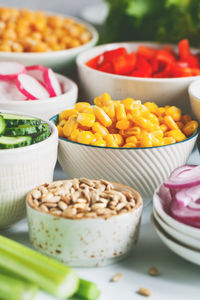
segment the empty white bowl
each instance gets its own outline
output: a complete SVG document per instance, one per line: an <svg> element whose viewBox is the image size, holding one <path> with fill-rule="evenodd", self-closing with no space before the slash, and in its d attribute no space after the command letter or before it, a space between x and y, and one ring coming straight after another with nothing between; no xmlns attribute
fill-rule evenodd
<svg viewBox="0 0 200 300"><path fill-rule="evenodd" d="M139 99L143 101L154 101L160 106L171 105L175 105L182 109L186 112L190 109L187 89L190 83L198 77L168 78L144 78L125 76L111 74L95 70L85 65L87 61L105 51L115 49L119 47L125 47L129 52L134 51L141 45L149 46L158 49L166 45L156 43L144 42L125 42L123 43L117 43L107 44L95 47L84 52L79 55L76 60L78 68L78 71L81 83L87 98L88 98L92 101L97 96L105 92L109 93L113 99L123 99L127 97L131 97L135 99ZM200 50L192 49L194 54ZM176 49L176 46L171 46Z"/></svg>
<svg viewBox="0 0 200 300"><path fill-rule="evenodd" d="M63 90L63 94L59 96L46 99L38 100L23 101L17 100L3 100L5 101L0 100L0 109L16 111L16 112L28 114L30 113L34 115L48 120L53 114L58 113L63 110L71 108L76 103L78 94L78 88L76 83L66 77L62 76L63 75L56 74L57 77L62 86Z"/></svg>
<svg viewBox="0 0 200 300"><path fill-rule="evenodd" d="M132 187L138 191L144 199L145 206L149 202L157 186L167 179L170 173L177 167L185 164L193 148L197 138L198 133L194 133L196 134L182 142L169 145L147 148L122 148L102 147L82 144L68 140L65 138L59 138L58 158L61 166L69 178L81 177L94 178L99 179L103 178L109 181L118 182ZM57 121L57 116L54 116L51 120L56 123Z"/></svg>
<svg viewBox="0 0 200 300"><path fill-rule="evenodd" d="M200 79L197 79L189 85L188 91L190 100L190 104L192 109L192 111L197 120L200 122Z"/></svg>
<svg viewBox="0 0 200 300"><path fill-rule="evenodd" d="M176 220L166 213L163 208L161 202L158 192L159 188L157 188L154 194L153 199L153 205L154 209L157 213L163 220L163 221L176 230L183 234L198 240L200 241L200 229L187 225L184 224Z"/></svg>
<svg viewBox="0 0 200 300"><path fill-rule="evenodd" d="M74 62L77 55L86 50L92 47L97 43L98 39L98 32L93 26L88 23L76 18L70 16L62 15L60 16L64 17L68 17L79 23L84 25L91 34L91 40L88 42L78 47L68 49L64 50L48 52L42 52L38 53L32 52L21 53L13 52L0 52L0 61L17 61L22 63L27 66L32 65L43 65L47 67L51 68L55 71L66 74L70 73L72 69L75 69L75 64ZM56 14L48 12L47 14Z"/></svg>
<svg viewBox="0 0 200 300"><path fill-rule="evenodd" d="M46 182L52 181L54 169L57 158L57 153L58 137L57 128L50 122L44 121L47 122L51 130L51 134L48 138L41 142L28 146L12 149L0 149L0 229L7 227L22 219L25 215L25 197L28 192L35 187ZM6 113L11 113L33 117L35 116L31 115L9 111L2 111Z"/></svg>
<svg viewBox="0 0 200 300"><path fill-rule="evenodd" d="M182 244L178 242L174 239L164 232L155 220L153 216L152 215L151 220L152 224L155 230L159 237L166 246L172 251L181 257L195 264L200 265L200 251L189 247L187 247Z"/></svg>

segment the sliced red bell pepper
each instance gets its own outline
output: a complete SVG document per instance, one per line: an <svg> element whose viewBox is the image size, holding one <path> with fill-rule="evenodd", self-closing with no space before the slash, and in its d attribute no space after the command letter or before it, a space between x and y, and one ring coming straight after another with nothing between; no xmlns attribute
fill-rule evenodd
<svg viewBox="0 0 200 300"><path fill-rule="evenodd" d="M134 68L136 64L136 55L133 51L132 53L126 55L115 57L112 61L113 72L116 74L121 75L129 75L130 72L133 71Z"/></svg>
<svg viewBox="0 0 200 300"><path fill-rule="evenodd" d="M188 67L181 67L179 64L175 63L172 66L172 77L185 77L192 76L192 69Z"/></svg>
<svg viewBox="0 0 200 300"><path fill-rule="evenodd" d="M95 57L86 62L86 65L89 67L96 69L98 68L98 63L100 59L101 55L99 55Z"/></svg>
<svg viewBox="0 0 200 300"><path fill-rule="evenodd" d="M199 61L197 57L197 56L190 54L192 55L190 55L182 61L185 62L187 62L189 67L192 68L199 68Z"/></svg>
<svg viewBox="0 0 200 300"><path fill-rule="evenodd" d="M191 68L193 69L191 69L192 71L192 76L200 76L200 69Z"/></svg>
<svg viewBox="0 0 200 300"><path fill-rule="evenodd" d="M152 69L151 65L143 56L137 55L137 59L136 66L135 70L130 74L130 76L139 77L151 77L152 73Z"/></svg>
<svg viewBox="0 0 200 300"><path fill-rule="evenodd" d="M101 64L98 68L97 70L108 73L113 73L113 69L111 63L107 62L108 63Z"/></svg>
<svg viewBox="0 0 200 300"><path fill-rule="evenodd" d="M178 44L180 58L183 60L187 58L189 55L190 57L191 52L190 54L190 47L188 39L185 39L181 40Z"/></svg>
<svg viewBox="0 0 200 300"><path fill-rule="evenodd" d="M150 60L151 59L155 56L157 50L151 47L146 46L142 46L142 45L138 47L137 54L144 56L145 58Z"/></svg>
<svg viewBox="0 0 200 300"><path fill-rule="evenodd" d="M123 47L121 47L113 50L105 51L103 54L103 63L111 62L113 59L114 58L118 57L119 56L127 55L128 54L126 49Z"/></svg>

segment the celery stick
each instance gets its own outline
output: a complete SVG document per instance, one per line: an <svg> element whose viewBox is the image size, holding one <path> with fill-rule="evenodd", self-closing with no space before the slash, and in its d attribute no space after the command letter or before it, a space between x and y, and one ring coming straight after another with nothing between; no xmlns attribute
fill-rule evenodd
<svg viewBox="0 0 200 300"><path fill-rule="evenodd" d="M0 274L0 298L4 300L33 300L37 292L37 288L34 284L28 283L18 279L14 278L11 277L4 274Z"/></svg>
<svg viewBox="0 0 200 300"><path fill-rule="evenodd" d="M80 279L79 289L78 290L75 295L75 296L79 296L81 298L87 300L94 300L98 299L100 295L100 291L98 289L97 285L95 283L82 279Z"/></svg>
<svg viewBox="0 0 200 300"><path fill-rule="evenodd" d="M79 284L79 279L76 273L71 269L65 266L59 262L20 244L5 237L0 236L0 266L24 278L24 279L34 283L42 289L55 296L63 299L71 296L75 293L78 288Z"/></svg>

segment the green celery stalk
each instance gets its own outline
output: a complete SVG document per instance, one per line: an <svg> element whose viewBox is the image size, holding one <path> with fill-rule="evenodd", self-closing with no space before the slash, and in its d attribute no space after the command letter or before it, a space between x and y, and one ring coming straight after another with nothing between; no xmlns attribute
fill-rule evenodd
<svg viewBox="0 0 200 300"><path fill-rule="evenodd" d="M81 299L90 300L96 300L98 299L100 295L100 291L98 289L97 285L95 283L82 279L80 279L80 282L78 290L75 295L76 296L80 297Z"/></svg>
<svg viewBox="0 0 200 300"><path fill-rule="evenodd" d="M29 283L23 281L9 276L4 274L0 274L0 298L4 300L30 300L34 299L38 289L37 289L36 285Z"/></svg>
<svg viewBox="0 0 200 300"><path fill-rule="evenodd" d="M72 296L77 290L79 285L79 279L76 273L71 269L59 262L18 243L0 235L0 267L1 267L37 285L42 289L53 295L62 299Z"/></svg>

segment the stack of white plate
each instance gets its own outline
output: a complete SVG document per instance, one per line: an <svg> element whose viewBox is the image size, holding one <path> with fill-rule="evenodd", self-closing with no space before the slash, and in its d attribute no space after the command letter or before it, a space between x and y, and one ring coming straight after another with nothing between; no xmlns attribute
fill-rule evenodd
<svg viewBox="0 0 200 300"><path fill-rule="evenodd" d="M151 219L154 228L159 237L163 242L166 246L178 255L187 260L200 266L200 229L187 225L177 221L165 212L161 204L160 198L157 193L158 189L154 194L153 201L153 211Z"/></svg>

